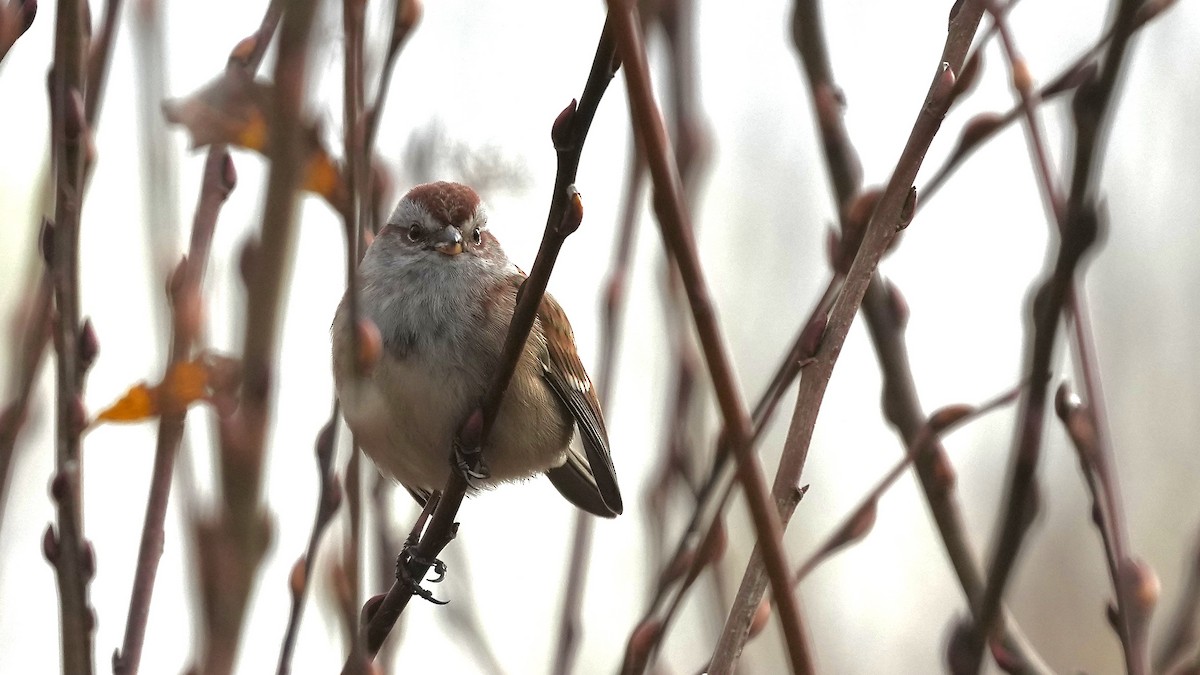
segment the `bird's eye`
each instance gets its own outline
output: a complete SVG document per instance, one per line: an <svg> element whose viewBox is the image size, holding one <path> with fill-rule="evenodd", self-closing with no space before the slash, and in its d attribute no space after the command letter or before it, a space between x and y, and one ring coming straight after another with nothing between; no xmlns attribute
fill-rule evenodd
<svg viewBox="0 0 1200 675"><path fill-rule="evenodd" d="M475 229L472 234L472 238L473 242L477 245L481 244L482 240L482 235L480 229Z"/></svg>
<svg viewBox="0 0 1200 675"><path fill-rule="evenodd" d="M407 234L410 241L418 241L421 237L422 231L418 223L412 223L408 229Z"/></svg>

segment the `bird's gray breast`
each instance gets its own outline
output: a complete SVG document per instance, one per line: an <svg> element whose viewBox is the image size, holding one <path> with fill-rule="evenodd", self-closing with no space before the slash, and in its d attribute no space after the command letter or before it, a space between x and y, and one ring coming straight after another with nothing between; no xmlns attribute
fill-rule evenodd
<svg viewBox="0 0 1200 675"><path fill-rule="evenodd" d="M417 357L428 364L451 368L464 366L466 361L479 358L480 332L485 321L483 284L475 270L461 269L455 263L466 263L470 261L444 260L415 263L394 267L385 275L373 275L385 282L364 285L361 292L363 314L373 320L380 332L384 347L392 357L401 360ZM364 266L373 262L364 259Z"/></svg>

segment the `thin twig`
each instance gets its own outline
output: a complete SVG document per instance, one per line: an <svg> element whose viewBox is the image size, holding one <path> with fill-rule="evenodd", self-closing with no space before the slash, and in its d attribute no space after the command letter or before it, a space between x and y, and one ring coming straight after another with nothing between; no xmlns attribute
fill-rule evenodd
<svg viewBox="0 0 1200 675"><path fill-rule="evenodd" d="M160 418L154 463L122 647L113 653L112 665L115 675L135 674L139 668L155 581L165 539L164 526L174 468L184 430L186 410L165 411ZM172 317L172 336L166 371L191 358L193 345L201 329L202 305L201 290L218 215L223 204L236 185L236 172L227 148L222 143L209 147L205 162L198 204L194 215L187 256L175 271L170 286ZM269 42L279 19L278 8L273 4L266 13L252 39L256 44ZM249 73L257 69L265 50L251 50L258 55L245 62L237 61L241 45L231 55L228 67L244 67Z"/></svg>
<svg viewBox="0 0 1200 675"><path fill-rule="evenodd" d="M112 654L112 668L116 675L134 674L138 671L157 571L165 539L164 525L175 461L184 430L186 407L176 410L165 410L160 417L154 463L122 647ZM200 197L193 224L192 244L188 255L175 270L169 284L172 315L172 337L166 372L191 358L192 347L199 331L202 312L200 286L207 263L208 248L220 209L235 185L236 175L228 152L210 155L206 163Z"/></svg>
<svg viewBox="0 0 1200 675"><path fill-rule="evenodd" d="M16 453L16 440L28 414L33 391L51 333L51 308L53 296L53 286L50 274L43 260L38 260L39 270L26 304L13 319L12 332L17 335L20 347L14 351L10 372L14 373L13 384L10 388L12 398L0 413L0 531L2 531L9 484Z"/></svg>
<svg viewBox="0 0 1200 675"><path fill-rule="evenodd" d="M97 122L107 74L111 60L112 46L114 42L123 0L105 0L102 21L100 30L91 43L87 64L87 92L85 112L89 127L94 128Z"/></svg>
<svg viewBox="0 0 1200 675"><path fill-rule="evenodd" d="M773 489L776 498L783 496L800 480L820 405L841 348L879 261L899 230L905 226L915 208L916 195L912 185L925 154L952 100L955 73L960 70L982 15L982 6L977 0L955 3L949 23L949 31L938 68L905 147L867 226L860 246L829 316L829 323L814 362L805 369ZM738 657L766 584L762 567L753 557L713 659L713 672L730 672Z"/></svg>
<svg viewBox="0 0 1200 675"><path fill-rule="evenodd" d="M1179 594L1178 601L1167 628L1158 646L1154 660L1154 673L1175 673L1189 654L1194 658L1200 658L1200 600L1200 529L1193 544L1192 556L1186 572L1186 579Z"/></svg>
<svg viewBox="0 0 1200 675"><path fill-rule="evenodd" d="M55 472L51 487L57 514L57 529L48 525L43 541L43 551L55 569L60 603L62 671L88 675L94 670L93 636L96 618L88 596L88 585L95 572L95 553L83 532L81 433L86 421L81 393L87 368L96 351L95 336L90 327L81 327L79 295L79 240L86 151L90 131L87 127L83 94L86 90L84 48L86 30L83 3L78 0L59 0L57 7L53 73L51 79L52 147L55 181L55 213L50 268L56 307L53 336L56 354L56 437Z"/></svg>
<svg viewBox="0 0 1200 675"><path fill-rule="evenodd" d="M361 257L366 210L371 201L365 187L369 172L369 152L365 140L365 80L364 57L366 0L343 0L344 57L343 80L344 147L349 187L349 198L343 216L346 242L347 306L349 320L346 327L348 342L355 363L362 363L363 341L360 337L358 285L358 264ZM361 595L360 563L362 547L362 483L361 456L356 440L353 436L345 474L345 484L348 518L342 565L346 578L347 605L351 607L359 607ZM357 624L358 615L350 613L350 647L347 662L351 673L365 673L368 666Z"/></svg>
<svg viewBox="0 0 1200 675"><path fill-rule="evenodd" d="M219 422L221 446L220 467L222 506L215 516L198 523L203 592L206 603L207 638L200 659L200 672L222 674L232 672L250 591L270 537L271 525L260 504L265 442L274 377L280 307L286 277L292 259L297 195L303 163L302 122L301 113L307 79L308 43L317 3L295 0L283 14L275 73L275 104L270 112L270 169L260 240L243 249L242 268L248 292L243 357L244 376L238 412Z"/></svg>
<svg viewBox="0 0 1200 675"><path fill-rule="evenodd" d="M0 6L0 64L18 38L19 38L31 27L36 14L37 4L28 0L9 0Z"/></svg>
<svg viewBox="0 0 1200 675"><path fill-rule="evenodd" d="M654 204L662 235L668 249L675 257L682 278L732 450L738 461L739 477L746 492L765 562L778 598L780 615L793 670L797 672L811 672L812 665L799 606L787 582L788 567L777 504L768 496L761 466L751 447L752 430L751 421L737 384L701 269L695 240L670 146L653 93L635 5L630 1L610 0L609 5L622 61L627 64L626 81L635 133L645 150L655 192Z"/></svg>
<svg viewBox="0 0 1200 675"><path fill-rule="evenodd" d="M1035 474L1039 456L1050 377L1050 363L1058 327L1058 317L1067 300L1081 258L1097 239L1103 217L1095 195L1097 167L1103 155L1103 134L1130 38L1136 28L1140 1L1120 0L1114 13L1113 35L1098 76L1081 86L1074 97L1075 150L1070 189L1064 206L1061 245L1051 268L1032 301L1030 326L1026 341L1029 387L1019 415L1005 510L992 547L993 555L980 615L972 631L958 631L958 642L967 641L962 647L962 665L967 672L978 672L982 664L984 642L992 633L1003 593L1037 504ZM1121 583L1134 582L1134 575L1121 574Z"/></svg>
<svg viewBox="0 0 1200 675"><path fill-rule="evenodd" d="M835 81L819 7L814 0L797 0L793 13L792 39L804 69L823 148L824 159L841 220L840 251L835 251L835 271L838 259L849 260L854 252L845 250L869 216L867 196L861 194L861 170L858 155L843 122L844 99ZM927 420L919 401L905 341L907 307L898 289L875 272L862 302L862 313L883 374L883 412L908 447L914 446ZM913 462L919 482L971 612L977 612L984 585L982 574L964 525L961 510L953 489L953 468L937 437L930 439L930 448ZM1002 642L1014 661L1026 670L1038 670L1040 661L1015 627L1004 626ZM977 80L979 64L975 61L974 74L967 74L956 83L957 98ZM930 200L928 188L922 194L918 209ZM995 32L994 24L983 37L982 42ZM969 69L973 55L963 67ZM975 46L976 57L982 46Z"/></svg>
<svg viewBox="0 0 1200 675"><path fill-rule="evenodd" d="M614 253L605 287L601 316L600 356L596 379L601 409L607 409L610 403L620 339L620 327L628 291L632 252L635 239L639 205L645 176L645 162L635 144L630 150L626 186ZM570 557L557 636L554 662L551 671L557 675L566 675L572 671L582 628L582 600L586 579L594 521L592 515L577 509L574 522Z"/></svg>
<svg viewBox="0 0 1200 675"><path fill-rule="evenodd" d="M278 675L285 675L291 671L291 659L308 591L311 585L317 552L323 534L339 507L343 496L336 474L333 470L339 411L335 402L331 416L319 433L315 445L315 454L318 466L319 486L318 506L304 555L294 566L289 584L292 597L289 619L281 647L277 671Z"/></svg>
<svg viewBox="0 0 1200 675"><path fill-rule="evenodd" d="M678 540L674 553L657 580L657 587L646 612L636 625L627 645L621 672L628 674L645 672L652 654L666 634L686 594L705 566L713 562L713 558L702 554L713 540L719 536L720 516L733 493L736 471L725 438L720 438L717 444L715 465L697 497L697 505L687 527ZM756 447L773 416L782 397L817 349L828 311L840 281L840 277L833 280L810 314L776 368L771 381L757 401L752 416L753 429L752 448Z"/></svg>
<svg viewBox="0 0 1200 675"><path fill-rule="evenodd" d="M859 504L808 558L796 570L794 582L798 584L812 571L838 551L864 538L871 530L875 520L879 500L911 464L934 451L941 437L959 427L1015 400L1020 391L1019 387L977 407L963 404L947 406L932 413L909 446L904 457L869 491Z"/></svg>
<svg viewBox="0 0 1200 675"><path fill-rule="evenodd" d="M1064 308L1075 330L1071 334L1079 368L1083 375L1088 405L1078 405L1069 410L1064 406L1059 406L1060 416L1072 412L1088 418L1068 425L1069 430L1085 423L1089 430L1086 439L1072 433L1081 465L1094 499L1094 515L1103 542L1106 561L1116 595L1117 629L1122 644L1127 672L1142 675L1149 670L1149 658L1146 640L1146 622L1136 620L1142 613L1134 609L1140 603L1131 594L1137 590L1121 581L1121 569L1129 558L1129 543L1118 479L1110 470L1115 457L1105 414L1095 355L1095 346L1088 319L1085 297L1080 293L1078 284L1072 283L1067 291ZM1049 206L1054 224L1061 235L1066 236L1065 205L1055 182L1037 108L1040 102L1033 90L1028 67L1018 51L1005 14L996 7L994 0L987 0L989 13L993 15L1010 71L1012 86L1019 99L1032 159L1042 196Z"/></svg>
<svg viewBox="0 0 1200 675"><path fill-rule="evenodd" d="M599 103L618 66L607 22L601 35L588 79L578 104L574 101L558 116L553 125L551 135L558 157L557 175L543 240L529 275L518 291L516 308L506 337L503 355L479 409L466 420L455 441L463 448L483 448L532 326L557 256L565 240L579 225L582 219L582 204L574 185L585 140ZM455 536L458 524L453 521L468 486L460 471L452 471L431 518L418 543L406 551L398 563L398 578L386 595L369 600L364 608L363 628L368 656L375 656L385 638L441 551Z"/></svg>

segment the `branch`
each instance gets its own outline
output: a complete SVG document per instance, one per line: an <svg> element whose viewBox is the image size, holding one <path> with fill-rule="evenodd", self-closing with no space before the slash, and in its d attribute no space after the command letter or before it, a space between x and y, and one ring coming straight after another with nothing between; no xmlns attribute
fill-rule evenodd
<svg viewBox="0 0 1200 675"><path fill-rule="evenodd" d="M950 18L948 34L941 60L904 150L866 228L863 239L830 314L828 325L814 362L805 369L773 489L776 499L786 495L799 480L803 469L820 405L841 348L879 261L899 230L906 226L915 208L916 195L912 185L925 154L951 103L956 71L960 70L982 14L982 7L977 0L968 0L955 5ZM734 608L731 613L713 659L713 672L728 672L736 661L766 584L761 565L755 561L748 567Z"/></svg>
<svg viewBox="0 0 1200 675"><path fill-rule="evenodd" d="M1200 659L1200 652L1196 652L1200 644L1200 531L1198 531L1185 582L1168 628L1159 645L1154 661L1154 673L1175 673L1183 664L1185 658Z"/></svg>
<svg viewBox="0 0 1200 675"><path fill-rule="evenodd" d="M365 89L364 58L366 0L342 0L344 38L343 90L344 148L349 187L349 196L343 215L346 244L347 303L348 317L346 328L351 354L360 368L366 369L367 340L379 332L359 323L358 264L361 256L367 209L371 201L366 186L369 176L370 152L366 144L364 123ZM362 537L362 482L361 459L356 438L352 440L345 476L345 486L349 525L346 532L342 566L345 571L349 607L358 607L361 596L360 562ZM351 672L366 673L367 666L355 614L350 613L351 624L349 628L350 648L347 663L353 664Z"/></svg>
<svg viewBox="0 0 1200 675"><path fill-rule="evenodd" d="M792 39L803 66L822 143L824 158L841 221L841 236L832 262L836 271L840 261L853 259L856 235L862 231L875 203L872 193L862 194L860 160L843 122L844 98L834 78L818 4L813 0L797 0L793 13ZM863 299L862 312L883 376L883 413L909 448L914 447L927 423L918 398L905 340L908 308L899 290L876 271ZM953 490L953 468L937 437L930 439L929 451L919 455L913 463L927 503L972 613L977 612L985 583L962 520L961 510ZM1002 630L1002 643L1007 653L1026 670L1038 669L1040 661L1015 628ZM956 80L954 96L957 102L979 79L981 45L976 47L975 53L964 63L962 76ZM937 179L923 190L918 209L929 202ZM994 24L983 39L995 32Z"/></svg>
<svg viewBox="0 0 1200 675"><path fill-rule="evenodd" d="M1098 76L1079 87L1072 104L1076 131L1074 165L1063 217L1062 239L1056 259L1033 298L1027 340L1029 389L1022 403L1013 451L1006 508L994 542L992 559L980 616L971 632L960 630L950 648L961 652L961 666L969 672L977 672L981 666L984 640L992 633L1003 593L1031 519L1036 511L1035 473L1040 450L1050 374L1050 363L1058 327L1058 316L1067 301L1082 256L1098 238L1102 217L1095 194L1095 170L1102 156L1105 124L1129 40L1137 24L1140 2L1120 0L1114 14L1113 37ZM1134 587L1141 576L1131 560L1128 574L1122 573L1122 582Z"/></svg>
<svg viewBox="0 0 1200 675"><path fill-rule="evenodd" d="M871 530L875 521L879 500L909 466L936 451L942 436L985 414L1014 401L1020 391L1018 387L978 407L962 404L947 406L932 413L915 436L914 443L910 444L905 455L876 485L863 499L860 503L797 570L794 577L794 583L798 584L819 565L844 548L863 539Z"/></svg>
<svg viewBox="0 0 1200 675"><path fill-rule="evenodd" d="M333 469L339 411L336 403L330 418L319 432L315 445L315 454L318 466L319 482L318 506L304 556L293 565L289 586L292 596L289 619L281 647L277 671L278 675L285 675L291 671L291 660L307 595L313 575L315 561L320 541L327 526L339 508L343 497L340 485Z"/></svg>
<svg viewBox="0 0 1200 675"><path fill-rule="evenodd" d="M94 128L98 120L101 100L111 59L111 54L123 0L105 0L100 32L92 42L87 61L87 87L85 115L89 127Z"/></svg>
<svg viewBox="0 0 1200 675"><path fill-rule="evenodd" d="M301 130L301 111L307 77L308 43L316 3L295 0L284 12L274 78L276 98L271 114L269 146L271 161L260 241L243 248L241 267L248 291L243 357L244 377L239 408L235 414L219 421L222 508L213 517L197 523L203 594L206 604L207 641L200 657L200 672L221 674L232 671L249 594L271 532L270 522L260 505L261 482L278 335L278 322L285 279L292 257L297 192L304 163ZM258 40L249 45L251 54L266 47Z"/></svg>
<svg viewBox="0 0 1200 675"><path fill-rule="evenodd" d="M165 540L164 526L175 462L184 431L186 408L175 410L164 410L160 418L150 486L122 647L113 652L112 664L114 675L134 674L138 671L157 571ZM203 314L200 287L207 261L208 247L221 207L236 184L236 174L229 153L210 154L206 163L199 201L193 223L192 243L188 256L184 258L171 276L168 287L171 304L172 338L165 373L191 358L193 342L197 339Z"/></svg>
<svg viewBox="0 0 1200 675"><path fill-rule="evenodd" d="M62 671L88 675L94 670L93 638L95 616L88 597L88 585L95 574L95 552L83 534L81 432L86 422L82 394L85 374L98 348L90 324L80 325L79 286L79 238L86 150L90 134L85 117L83 93L86 89L84 62L84 9L81 0L59 0L57 7L53 71L51 76L52 154L55 171L55 213L50 268L57 313L53 334L56 356L56 436L55 473L50 487L57 513L57 530L49 525L43 538L43 551L55 569L60 599Z"/></svg>
<svg viewBox="0 0 1200 675"><path fill-rule="evenodd" d="M556 179L543 240L529 275L518 291L516 308L505 340L504 352L481 406L464 424L456 441L463 448L483 448L527 339L557 256L566 238L578 228L582 219L582 204L574 184L586 136L601 99L618 66L607 22L601 35L588 79L578 104L574 101L559 114L552 127L551 136L558 158ZM398 562L397 579L386 595L370 599L363 608L364 639L368 656L373 657L435 561L438 554L455 536L458 524L453 521L468 486L460 471L452 471L446 486L437 499L432 517L418 543L404 552ZM351 665L348 661L342 672L348 672ZM413 534L420 532L421 519ZM434 505L432 499L425 512Z"/></svg>
<svg viewBox="0 0 1200 675"><path fill-rule="evenodd" d="M2 61L16 41L20 37L30 28L35 17L37 9L37 4L35 0L9 0L0 6L0 63Z"/></svg>
<svg viewBox="0 0 1200 675"><path fill-rule="evenodd" d="M619 350L621 320L623 316L631 269L629 264L635 239L639 200L645 177L645 162L635 144L630 153L626 187L615 249L607 279L601 321L600 355L596 379L601 410L608 409L613 388L616 356ZM565 675L572 672L581 630L582 598L585 585L594 523L592 516L581 510L576 510L568 571L559 623L554 662L551 671L557 675Z"/></svg>
<svg viewBox="0 0 1200 675"><path fill-rule="evenodd" d="M33 286L33 292L25 295L28 299L25 306L21 308L13 318L12 332L16 335L14 342L19 342L19 349L14 351L10 372L15 374L12 390L12 399L0 412L0 528L2 528L11 472L14 462L17 437L26 420L33 389L37 381L46 347L52 331L51 320L51 308L53 296L52 280L48 269L41 269ZM43 231L52 237L53 230L48 220L43 225ZM44 268L50 260L38 261L39 268Z"/></svg>
<svg viewBox="0 0 1200 675"><path fill-rule="evenodd" d="M164 526L176 459L184 431L186 410L167 411L160 417L154 462L122 646L112 654L112 667L115 675L131 675L138 672L156 577L165 537ZM188 361L201 329L202 306L201 289L220 209L236 184L236 171L225 145L213 145L207 153L198 202L193 220L188 253L172 275L169 286L172 323L171 343L165 372L170 372L175 365ZM279 18L278 8L271 5L255 34L250 38L255 44L269 42ZM256 51L257 56L241 65L236 56L245 45L239 45L231 55L229 67L243 67L249 72L255 71L266 49Z"/></svg>
<svg viewBox="0 0 1200 675"><path fill-rule="evenodd" d="M635 5L630 1L609 0L610 16L614 21L619 51L627 67L626 80L635 132L646 152L655 192L654 204L664 242L677 261L725 425L725 430L739 464L739 477L746 490L755 526L780 606L780 615L794 672L812 672L811 658L798 605L787 583L788 571L777 507L768 496L760 464L751 447L752 429L749 415L737 385L700 266L696 244L660 112L654 98Z"/></svg>
<svg viewBox="0 0 1200 675"><path fill-rule="evenodd" d="M676 545L674 554L659 576L655 594L646 612L636 625L628 641L622 669L622 673L640 673L645 671L652 654L665 636L687 592L704 568L717 559L715 550L720 536L720 518L733 492L736 468L733 463L726 438L718 439L715 455L717 460L711 474L699 491L696 508L687 527ZM756 403L752 417L753 429L752 448L756 448L783 395L816 352L836 286L835 280L814 308L776 369L773 378Z"/></svg>

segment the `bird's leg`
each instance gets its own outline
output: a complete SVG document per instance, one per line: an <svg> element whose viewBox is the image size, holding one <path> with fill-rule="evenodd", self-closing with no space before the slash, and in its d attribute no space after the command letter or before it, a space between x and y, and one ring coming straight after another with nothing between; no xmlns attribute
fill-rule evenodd
<svg viewBox="0 0 1200 675"><path fill-rule="evenodd" d="M483 425L483 417L482 410L476 409L468 419L452 443L454 468L466 479L469 486L474 481L485 480L490 477L490 470L483 456L483 450L481 442Z"/></svg>
<svg viewBox="0 0 1200 675"><path fill-rule="evenodd" d="M397 580L410 589L412 594L436 605L446 605L449 601L442 601L435 598L430 590L423 588L412 576L408 568L407 560L411 560L427 568L432 567L437 576L435 579L431 579L429 583L439 583L444 579L447 567L445 563L435 558L431 560L422 559L417 557L416 550L406 547L397 560L396 573Z"/></svg>

